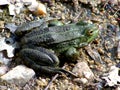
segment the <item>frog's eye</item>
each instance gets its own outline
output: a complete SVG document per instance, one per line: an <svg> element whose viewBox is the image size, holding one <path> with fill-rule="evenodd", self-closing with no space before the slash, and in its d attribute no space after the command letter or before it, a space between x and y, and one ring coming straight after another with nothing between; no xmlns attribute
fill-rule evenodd
<svg viewBox="0 0 120 90"><path fill-rule="evenodd" d="M93 34L93 30L90 30L86 33L90 36Z"/></svg>

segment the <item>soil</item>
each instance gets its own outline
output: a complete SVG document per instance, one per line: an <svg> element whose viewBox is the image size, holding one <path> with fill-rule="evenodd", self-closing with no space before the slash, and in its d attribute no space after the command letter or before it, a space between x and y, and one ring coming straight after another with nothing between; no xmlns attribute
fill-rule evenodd
<svg viewBox="0 0 120 90"><path fill-rule="evenodd" d="M51 0L41 0L49 3L43 3L46 5L47 9L47 15L44 17L35 15L30 12L23 12L16 16L10 16L8 11L8 7L4 6L0 7L3 11L3 13L0 13L0 21L4 21L6 23L14 23L18 25L24 22L31 21L35 19L49 17L57 18L64 23L72 23L77 22L81 20L90 21L94 23L98 26L100 30L99 35L95 40L94 42L90 43L90 45L79 49L80 53L79 60L76 61L83 61L83 60L87 62L90 68L94 74L96 78L93 80L89 80L89 82L85 84L84 83L76 82L75 78L68 75L58 75L58 76L50 85L47 89L47 84L48 86L49 81L51 81L54 76L55 75L41 74L37 75L32 79L23 87L22 87L18 85L5 83L2 80L0 83L0 89L2 90L51 90L93 90L97 89L96 85L95 85L98 81L99 77L105 72L109 70L110 66L115 65L119 63L119 59L117 55L119 53L117 52L118 38L117 33L119 32L120 18L120 9L119 4L120 2L113 5L112 3L102 0L98 0L98 2L94 1L96 0L92 0L93 2L89 1L91 2L86 1L86 3L81 0L55 0L57 1ZM72 70L76 63L68 62L70 63L65 62L66 67L65 68L65 69ZM95 53L93 52L97 52L97 54L92 54L90 53ZM13 63L13 67L15 62L11 62Z"/></svg>

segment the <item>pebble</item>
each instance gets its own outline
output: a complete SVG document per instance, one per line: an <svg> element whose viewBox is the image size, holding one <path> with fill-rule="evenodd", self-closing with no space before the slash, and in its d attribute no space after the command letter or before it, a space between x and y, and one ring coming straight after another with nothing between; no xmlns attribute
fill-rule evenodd
<svg viewBox="0 0 120 90"><path fill-rule="evenodd" d="M110 87L118 85L118 83L120 83L119 69L119 67L113 66L111 66L109 72L108 73L104 73L101 78L103 79L101 80L105 80L105 84L106 86L110 86Z"/></svg>
<svg viewBox="0 0 120 90"><path fill-rule="evenodd" d="M15 83L17 85L23 86L31 79L32 79L35 74L35 73L32 69L28 68L27 67L22 65L19 65L15 67L14 68L4 75L0 77L1 79L7 81L5 82L14 84Z"/></svg>
<svg viewBox="0 0 120 90"><path fill-rule="evenodd" d="M14 56L14 49L18 47L19 47L18 43L10 44L8 44L5 42L6 38L1 36L0 34L0 51L6 50L7 52L7 57L11 58L12 57Z"/></svg>
<svg viewBox="0 0 120 90"><path fill-rule="evenodd" d="M104 55L104 50L101 48L99 48L97 49L100 54L103 55Z"/></svg>
<svg viewBox="0 0 120 90"><path fill-rule="evenodd" d="M0 0L0 5L5 5L9 4L8 0Z"/></svg>
<svg viewBox="0 0 120 90"><path fill-rule="evenodd" d="M40 3L39 4L36 0L32 1L34 0L29 1L31 2L31 5L28 6L28 9L32 12L37 15L43 15L43 16L47 14L46 8L44 4Z"/></svg>
<svg viewBox="0 0 120 90"><path fill-rule="evenodd" d="M0 21L0 28L4 28L4 24L5 22L4 21ZM1 31L1 30L0 29L0 31Z"/></svg>
<svg viewBox="0 0 120 90"><path fill-rule="evenodd" d="M118 42L117 53L117 58L120 59L120 41Z"/></svg>
<svg viewBox="0 0 120 90"><path fill-rule="evenodd" d="M81 84L87 84L88 82L89 81L85 78L77 78L73 80L79 84L83 83Z"/></svg>
<svg viewBox="0 0 120 90"><path fill-rule="evenodd" d="M7 58L5 57L5 53L1 51L0 52L0 64L5 65L11 64L9 63L13 60L11 58Z"/></svg>
<svg viewBox="0 0 120 90"><path fill-rule="evenodd" d="M37 80L36 79L37 84L42 87L47 86L48 83L47 83L46 79L39 78L41 79Z"/></svg>
<svg viewBox="0 0 120 90"><path fill-rule="evenodd" d="M84 84L88 83L88 80L85 78L81 78L80 81L81 82Z"/></svg>
<svg viewBox="0 0 120 90"><path fill-rule="evenodd" d="M0 76L4 75L8 70L9 69L6 65L2 65L1 67L0 65Z"/></svg>
<svg viewBox="0 0 120 90"><path fill-rule="evenodd" d="M81 77L84 77L88 79L93 79L94 78L94 74L93 73L86 62L78 62L73 69L72 72Z"/></svg>

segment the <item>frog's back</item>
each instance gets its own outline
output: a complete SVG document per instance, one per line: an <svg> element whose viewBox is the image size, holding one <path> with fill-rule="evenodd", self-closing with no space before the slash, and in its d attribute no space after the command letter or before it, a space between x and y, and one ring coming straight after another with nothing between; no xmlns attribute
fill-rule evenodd
<svg viewBox="0 0 120 90"><path fill-rule="evenodd" d="M66 42L72 40L74 40L75 39L83 36L84 31L83 27L84 29L85 27L75 24L71 24L69 25L59 26L51 27L40 30L35 30L25 35L22 40L23 43L29 43L34 44L45 45L58 44L62 42Z"/></svg>

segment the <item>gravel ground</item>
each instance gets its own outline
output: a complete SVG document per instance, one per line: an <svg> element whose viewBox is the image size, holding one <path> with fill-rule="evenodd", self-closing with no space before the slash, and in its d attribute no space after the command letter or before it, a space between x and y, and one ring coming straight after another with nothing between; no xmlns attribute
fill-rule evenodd
<svg viewBox="0 0 120 90"><path fill-rule="evenodd" d="M60 75L50 84L49 89L44 89L48 86L47 85L54 75L48 76L50 75L44 75L38 76L32 79L23 87L18 86L14 84L3 83L5 82L1 81L0 84L0 89L3 90L95 90L95 83L96 83L99 76L103 73L107 71L108 71L110 66L114 65L119 62L119 60L117 56L117 46L118 42L117 38L118 38L116 34L118 33L118 29L120 22L120 5L116 3L113 5L112 5L106 1L103 0L99 2L96 3L96 1L89 3L86 0L86 3L81 0L55 0L57 1L52 0L52 2L48 3L44 3L47 7L47 17L59 18L59 20L65 23L77 22L78 20L82 20L91 21L99 26L100 30L100 32L98 38L88 46L79 50L80 52L80 56L78 61L83 61L83 60L87 62L90 68L93 72L95 75L95 80L91 80L86 84L78 82L77 82L76 78L70 77L71 76ZM4 11L4 13L0 13L0 20L5 22L6 23L13 22L17 24L23 23L24 22L33 20L34 18L38 18L43 16L37 16L33 15L30 13L22 13L14 17L10 16L9 15L6 11L7 11L7 7L5 6L0 8ZM71 70L75 65L75 63L67 63L66 61L66 69ZM93 57L91 53L95 52L96 50L97 54L94 55ZM14 62L12 62L13 64L11 67L15 66L14 65Z"/></svg>

